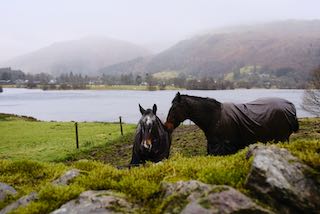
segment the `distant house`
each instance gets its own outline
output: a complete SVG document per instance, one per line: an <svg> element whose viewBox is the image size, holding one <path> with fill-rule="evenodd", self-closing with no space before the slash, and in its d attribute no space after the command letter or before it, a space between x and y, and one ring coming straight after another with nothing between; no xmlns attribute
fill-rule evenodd
<svg viewBox="0 0 320 214"><path fill-rule="evenodd" d="M53 79L49 81L49 84L56 84L58 82L54 79Z"/></svg>
<svg viewBox="0 0 320 214"><path fill-rule="evenodd" d="M0 84L11 84L15 82L17 80L25 79L25 75L26 76L21 70L14 70L10 68L12 67L6 67L4 68L0 68Z"/></svg>
<svg viewBox="0 0 320 214"><path fill-rule="evenodd" d="M11 80L1 80L0 78L0 84L4 84L2 85L6 84L10 84L11 82Z"/></svg>

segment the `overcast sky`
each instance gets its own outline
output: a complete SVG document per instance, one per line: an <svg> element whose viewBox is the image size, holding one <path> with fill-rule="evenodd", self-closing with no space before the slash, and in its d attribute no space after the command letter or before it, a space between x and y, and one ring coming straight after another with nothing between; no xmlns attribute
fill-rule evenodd
<svg viewBox="0 0 320 214"><path fill-rule="evenodd" d="M195 34L219 27L230 25L245 24L292 19L320 19L320 0L112 0L30 0L26 1L16 0L0 0L0 61L49 45L54 42L77 39L89 36L104 36L129 41L135 43L151 46L167 45Z"/></svg>

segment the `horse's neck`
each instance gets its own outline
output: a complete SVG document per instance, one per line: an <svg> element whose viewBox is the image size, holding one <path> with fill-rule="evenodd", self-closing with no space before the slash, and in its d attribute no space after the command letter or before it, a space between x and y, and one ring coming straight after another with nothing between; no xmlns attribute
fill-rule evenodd
<svg viewBox="0 0 320 214"><path fill-rule="evenodd" d="M192 121L200 128L205 132L209 130L217 121L217 119L220 115L221 108L219 106L215 107L214 107L213 103L212 105L204 103L199 102L201 101L195 100L194 100L190 102L189 101L189 105L190 109L188 113L188 118L186 119L190 119Z"/></svg>

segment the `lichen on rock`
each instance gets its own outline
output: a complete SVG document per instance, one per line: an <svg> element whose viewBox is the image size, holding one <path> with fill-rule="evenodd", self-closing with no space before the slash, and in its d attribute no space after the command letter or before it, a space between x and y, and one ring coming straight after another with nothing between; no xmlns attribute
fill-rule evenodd
<svg viewBox="0 0 320 214"><path fill-rule="evenodd" d="M237 213L241 212L250 213L272 213L272 212L261 207L256 204L248 197L231 187L222 185L215 185L205 184L199 181L193 180L189 181L181 181L172 184L168 183L163 183L164 195L164 199L174 195L171 200L167 201L162 210L165 213L181 213L185 214L194 213ZM181 200L176 200L180 198ZM179 209L175 209L178 207Z"/></svg>
<svg viewBox="0 0 320 214"><path fill-rule="evenodd" d="M103 190L101 191L87 191L82 193L78 198L71 201L63 205L58 209L52 212L52 214L80 214L109 213L134 213L136 209L134 205L126 200L125 197L121 197L120 195L111 191Z"/></svg>
<svg viewBox="0 0 320 214"><path fill-rule="evenodd" d="M315 213L320 210L320 190L318 185L308 176L306 172L313 170L302 162L297 158L292 155L288 150L279 148L274 146L254 146L249 151L254 157L251 170L247 178L246 185L253 193L263 201L283 213L301 212L308 213Z"/></svg>
<svg viewBox="0 0 320 214"><path fill-rule="evenodd" d="M5 200L9 195L13 196L17 194L17 191L11 186L5 183L0 182L0 202Z"/></svg>

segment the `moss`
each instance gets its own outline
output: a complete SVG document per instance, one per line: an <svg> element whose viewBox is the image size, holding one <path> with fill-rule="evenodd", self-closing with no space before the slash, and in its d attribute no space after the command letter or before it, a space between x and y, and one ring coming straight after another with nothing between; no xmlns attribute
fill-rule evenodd
<svg viewBox="0 0 320 214"><path fill-rule="evenodd" d="M17 189L18 192L21 193L26 194L37 189L38 186L55 179L61 175L68 168L63 164L55 164L45 163L34 161L18 161L0 160L0 181L7 183Z"/></svg>
<svg viewBox="0 0 320 214"><path fill-rule="evenodd" d="M65 203L77 197L80 193L84 191L84 188L76 185L64 186L60 186L49 184L44 186L43 186L39 192L38 196L38 200L32 202L28 205L26 207L22 207L14 211L13 213L40 213L38 214L48 213L58 208Z"/></svg>
<svg viewBox="0 0 320 214"><path fill-rule="evenodd" d="M318 139L309 139L311 140L298 139L294 140L289 143L284 143L278 144L279 147L288 149L293 155L297 157L306 164L310 166L318 171L320 171L320 152L319 154L320 146L320 138Z"/></svg>
<svg viewBox="0 0 320 214"><path fill-rule="evenodd" d="M0 201L0 212L1 210L2 209L9 204L15 201L21 197L22 195L23 194L18 194L16 195L9 195L2 201Z"/></svg>
<svg viewBox="0 0 320 214"><path fill-rule="evenodd" d="M204 198L200 200L199 203L202 207L206 209L210 209L211 208L211 204L209 200Z"/></svg>
<svg viewBox="0 0 320 214"><path fill-rule="evenodd" d="M210 190L208 194L215 193L219 193L225 191L227 191L229 189L223 186L217 186L215 187L211 190Z"/></svg>
<svg viewBox="0 0 320 214"><path fill-rule="evenodd" d="M187 204L188 203L187 198L186 196L181 195L173 194L164 199L158 206L154 211L154 213L180 213Z"/></svg>

